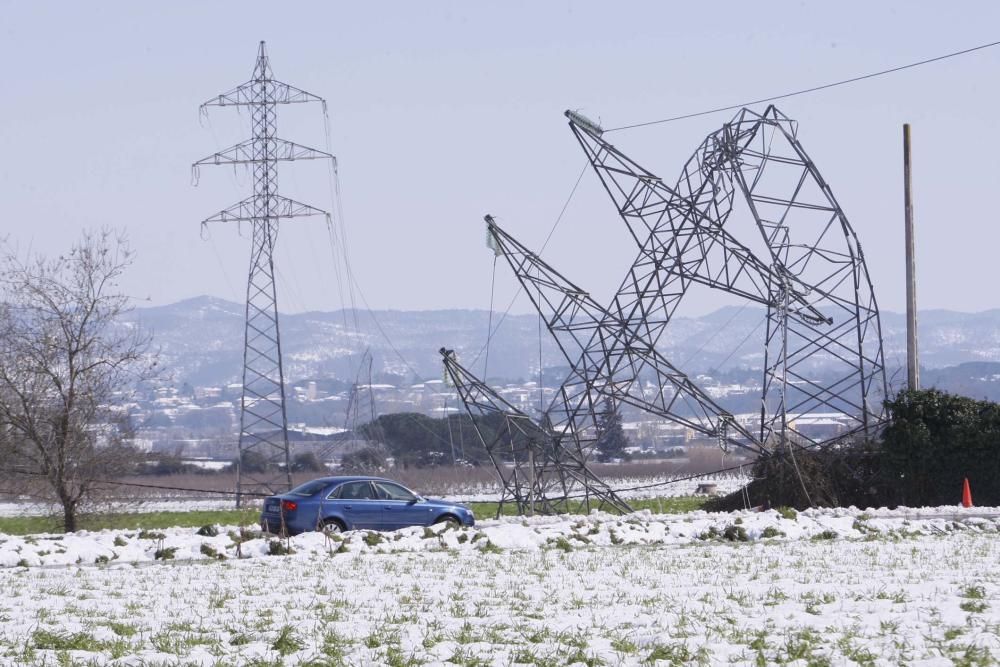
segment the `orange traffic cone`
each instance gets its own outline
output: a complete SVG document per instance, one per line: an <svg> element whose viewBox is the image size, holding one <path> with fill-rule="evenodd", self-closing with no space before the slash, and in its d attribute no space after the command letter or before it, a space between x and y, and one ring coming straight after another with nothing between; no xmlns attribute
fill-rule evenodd
<svg viewBox="0 0 1000 667"><path fill-rule="evenodd" d="M969 508L973 506L971 492L969 483L968 478L965 478L963 483L962 500L962 507Z"/></svg>

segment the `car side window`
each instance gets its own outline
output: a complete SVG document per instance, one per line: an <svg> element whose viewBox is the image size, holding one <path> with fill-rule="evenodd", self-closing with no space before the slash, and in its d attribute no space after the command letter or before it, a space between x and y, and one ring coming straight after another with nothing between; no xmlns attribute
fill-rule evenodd
<svg viewBox="0 0 1000 667"><path fill-rule="evenodd" d="M413 501L417 498L412 492L397 484L386 482L374 482L380 500L388 500Z"/></svg>
<svg viewBox="0 0 1000 667"><path fill-rule="evenodd" d="M340 486L336 492L330 496L345 500L363 500L374 499L370 483L366 481L344 483Z"/></svg>

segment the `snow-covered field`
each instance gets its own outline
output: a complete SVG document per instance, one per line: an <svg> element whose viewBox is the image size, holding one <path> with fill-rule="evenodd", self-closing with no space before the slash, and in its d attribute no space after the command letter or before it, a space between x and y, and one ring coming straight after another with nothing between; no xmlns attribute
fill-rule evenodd
<svg viewBox="0 0 1000 667"><path fill-rule="evenodd" d="M160 499L132 500L125 502L105 502L95 509L100 512L117 513L140 513L215 510L228 510L234 508L234 502L230 497L211 499ZM48 504L26 500L18 502L0 502L0 517L35 516L58 516L62 513L59 505L54 503Z"/></svg>
<svg viewBox="0 0 1000 667"><path fill-rule="evenodd" d="M360 531L329 541L315 533L275 542L224 528L218 536L200 536L192 529L170 529L158 535L119 530L26 538L0 536L0 658L2 664L118 663L139 665L218 664L573 664L775 664L995 664L1000 652L1000 509L945 508L913 510L813 510L785 517L776 512L717 514L545 517L481 522L475 529L455 531L412 529L383 534ZM288 544L293 555L267 555Z"/></svg>

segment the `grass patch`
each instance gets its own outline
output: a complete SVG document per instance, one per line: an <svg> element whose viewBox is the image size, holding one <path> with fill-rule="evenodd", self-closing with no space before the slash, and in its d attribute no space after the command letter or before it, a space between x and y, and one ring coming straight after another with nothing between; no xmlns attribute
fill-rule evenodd
<svg viewBox="0 0 1000 667"><path fill-rule="evenodd" d="M155 551L154 556L154 560L167 560L174 559L176 553L179 547L164 547Z"/></svg>
<svg viewBox="0 0 1000 667"><path fill-rule="evenodd" d="M209 510L84 514L79 517L79 529L93 531L107 529L151 531L173 527L202 529L199 534L209 535L208 528L220 525L256 525L261 511L255 508L244 508L237 510ZM0 533L12 535L26 535L62 532L62 516L29 516L25 517L0 517ZM710 498L703 496L672 497L632 499L628 501L631 507L636 510L646 509L659 514L679 514L700 510ZM477 520L495 518L499 503L484 502L469 504ZM586 514L590 511L582 501L570 505L570 514ZM503 516L517 516L516 505L506 503L503 509Z"/></svg>
<svg viewBox="0 0 1000 667"><path fill-rule="evenodd" d="M104 647L104 643L83 632L74 634L53 632L39 629L34 632L31 640L33 647L39 649L64 651L68 650L91 651L101 651Z"/></svg>
<svg viewBox="0 0 1000 667"><path fill-rule="evenodd" d="M787 520L797 520L797 513L795 509L786 506L776 507L776 512L783 518Z"/></svg>
<svg viewBox="0 0 1000 667"><path fill-rule="evenodd" d="M273 556L288 555L295 553L293 549L285 544L282 540L276 539L268 541L268 553Z"/></svg>
<svg viewBox="0 0 1000 667"><path fill-rule="evenodd" d="M272 645L272 649L276 651L282 656L286 656L302 649L305 644L296 634L293 627L289 625L285 625L280 629L277 637Z"/></svg>
<svg viewBox="0 0 1000 667"><path fill-rule="evenodd" d="M711 497L703 496L682 496L674 497L627 499L628 504L636 511L649 509L652 513L662 514L682 514L702 509ZM468 503L477 520L491 519L495 517L497 513L498 503L490 502ZM573 502L569 508L571 514L588 514L589 510L583 502ZM517 516L516 504L508 503L503 506L502 516ZM596 509L596 504L592 503L590 509Z"/></svg>

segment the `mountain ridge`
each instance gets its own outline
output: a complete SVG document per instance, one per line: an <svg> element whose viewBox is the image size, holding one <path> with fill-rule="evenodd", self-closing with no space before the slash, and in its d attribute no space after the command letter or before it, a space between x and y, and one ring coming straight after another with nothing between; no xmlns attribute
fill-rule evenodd
<svg viewBox="0 0 1000 667"><path fill-rule="evenodd" d="M497 328L500 314L486 310L457 308L425 310L320 310L280 314L285 370L289 382L329 376L352 382L357 376L358 363L366 348L372 350L374 375L391 374L415 380L441 377L440 347L455 349L461 360L476 372L482 372L489 321ZM175 382L197 385L223 385L241 380L245 306L222 298L203 295L168 304L135 308L129 317L149 329ZM665 331L659 345L667 356L689 374L759 368L763 360L761 341L764 310L755 306L725 306L698 317L677 316ZM921 364L930 370L970 362L1000 362L1000 308L972 313L932 308L918 313ZM539 342L537 314L507 314L489 344L489 377L528 378L537 375L540 351L543 368L568 366L549 334L543 331ZM887 371L894 372L905 360L905 315L884 310L881 318Z"/></svg>

